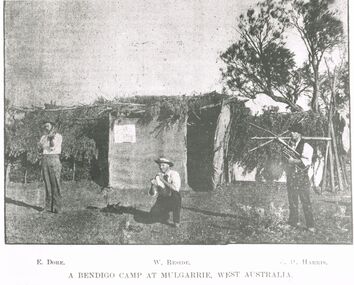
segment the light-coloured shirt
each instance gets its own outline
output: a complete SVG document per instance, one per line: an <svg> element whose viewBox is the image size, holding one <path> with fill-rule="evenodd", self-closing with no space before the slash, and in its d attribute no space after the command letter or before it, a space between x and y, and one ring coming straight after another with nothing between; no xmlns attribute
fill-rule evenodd
<svg viewBox="0 0 354 285"><path fill-rule="evenodd" d="M163 176L167 175L167 182L170 183L175 186L177 192L179 192L181 187L181 179L179 173L177 171L169 169L166 173L158 173ZM165 186L162 182L161 183ZM157 176L158 178L158 175Z"/></svg>
<svg viewBox="0 0 354 285"><path fill-rule="evenodd" d="M61 154L62 138L62 137L59 133L55 133L53 140L53 146L50 146L50 141L49 143L48 135L43 135L40 140L40 142L39 142L43 150L43 154Z"/></svg>
<svg viewBox="0 0 354 285"><path fill-rule="evenodd" d="M301 155L301 160L306 167L311 165L312 163L312 159L314 150L313 149L308 143L304 143L303 151ZM293 147L294 151L297 147L300 141L295 145Z"/></svg>

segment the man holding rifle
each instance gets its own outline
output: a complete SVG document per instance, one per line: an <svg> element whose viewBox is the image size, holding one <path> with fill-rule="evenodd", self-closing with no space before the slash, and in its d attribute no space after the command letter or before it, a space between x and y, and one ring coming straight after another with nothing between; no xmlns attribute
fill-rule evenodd
<svg viewBox="0 0 354 285"><path fill-rule="evenodd" d="M302 139L302 126L298 123L296 123L289 128L291 135L290 147L293 151L286 149L284 151L288 157L288 163L286 171L287 181L287 187L289 206L290 213L289 214L288 224L296 228L299 224L299 216L298 209L299 199L300 199L304 213L307 229L313 233L315 232L314 221L310 196L310 181L308 171L312 161L313 151L312 147Z"/></svg>

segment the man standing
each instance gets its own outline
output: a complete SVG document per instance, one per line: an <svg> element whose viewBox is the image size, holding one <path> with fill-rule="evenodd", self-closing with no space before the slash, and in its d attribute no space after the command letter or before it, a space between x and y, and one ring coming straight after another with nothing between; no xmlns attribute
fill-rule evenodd
<svg viewBox="0 0 354 285"><path fill-rule="evenodd" d="M43 178L45 185L45 211L55 213L59 213L61 210L60 175L61 175L61 163L59 158L61 153L62 137L60 134L55 131L55 124L51 121L45 121L42 126L44 133L40 140L38 144L39 151L43 152L42 165L42 172Z"/></svg>
<svg viewBox="0 0 354 285"><path fill-rule="evenodd" d="M180 176L178 172L171 169L174 164L169 160L162 157L154 161L159 165L160 172L156 176L151 182L151 187L148 193L152 196L158 195L157 199L155 204L150 211L151 218L164 223L168 223L169 218L169 214L172 210L173 214L173 226L178 227L180 222L181 200L181 196L179 192L181 185L181 181Z"/></svg>
<svg viewBox="0 0 354 285"><path fill-rule="evenodd" d="M291 136L290 146L300 155L300 158L295 158L291 157L288 159L287 172L286 170L287 178L287 188L289 204L289 211L290 209L288 224L294 227L298 226L299 220L298 205L300 199L304 213L307 229L311 232L315 232L313 215L310 197L310 181L308 171L312 161L313 152L313 148L302 139L302 128L300 124L297 123L292 126L289 129Z"/></svg>

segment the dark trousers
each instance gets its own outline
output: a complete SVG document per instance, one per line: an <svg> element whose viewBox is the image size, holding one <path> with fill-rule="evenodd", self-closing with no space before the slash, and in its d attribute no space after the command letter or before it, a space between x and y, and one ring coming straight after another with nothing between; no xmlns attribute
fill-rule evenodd
<svg viewBox="0 0 354 285"><path fill-rule="evenodd" d="M45 210L53 212L60 212L61 208L61 192L60 194L61 187L60 182L61 168L61 164L59 159L59 155L50 154L43 156L42 165L42 173L45 186Z"/></svg>
<svg viewBox="0 0 354 285"><path fill-rule="evenodd" d="M175 223L179 223L180 221L181 201L181 197L180 193L176 191L172 191L172 195L169 197L164 197L160 195L158 196L156 201L153 207L151 208L150 213L151 217L153 221L166 222L169 220L169 214L172 210L173 216L173 222Z"/></svg>
<svg viewBox="0 0 354 285"><path fill-rule="evenodd" d="M299 218L299 213L298 209L299 205L299 199L301 202L307 227L314 227L314 220L311 202L310 197L310 182L308 177L307 170L303 171L293 168L287 171L287 187L289 206L289 210L290 210L288 223L291 225L296 226L298 222Z"/></svg>

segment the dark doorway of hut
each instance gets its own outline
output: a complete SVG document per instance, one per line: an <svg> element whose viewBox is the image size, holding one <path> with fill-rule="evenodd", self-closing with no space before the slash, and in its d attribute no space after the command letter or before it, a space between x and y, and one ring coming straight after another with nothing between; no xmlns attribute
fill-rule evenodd
<svg viewBox="0 0 354 285"><path fill-rule="evenodd" d="M91 179L101 187L102 189L109 186L109 169L108 160L109 138L109 121L108 117L103 117L96 121L94 125L91 128L91 133L89 133L90 137L94 139L96 146L96 152L94 156L91 161L91 167L90 171Z"/></svg>
<svg viewBox="0 0 354 285"><path fill-rule="evenodd" d="M215 107L203 110L197 114L195 113L190 114L187 123L187 169L188 185L195 191L200 192L211 191L213 187L212 179L213 171L214 143L214 139L217 122L220 111L220 106Z"/></svg>

